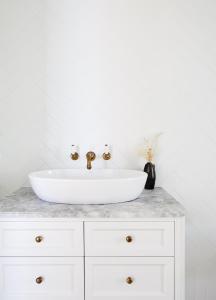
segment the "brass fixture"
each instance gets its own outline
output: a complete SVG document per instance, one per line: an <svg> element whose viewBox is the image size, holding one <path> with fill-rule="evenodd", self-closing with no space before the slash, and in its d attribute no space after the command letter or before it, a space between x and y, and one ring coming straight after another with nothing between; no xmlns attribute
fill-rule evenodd
<svg viewBox="0 0 216 300"><path fill-rule="evenodd" d="M103 159L106 160L110 160L111 158L111 153L103 153Z"/></svg>
<svg viewBox="0 0 216 300"><path fill-rule="evenodd" d="M39 243L43 240L43 237L41 236L37 236L35 239L36 242Z"/></svg>
<svg viewBox="0 0 216 300"><path fill-rule="evenodd" d="M133 279L131 277L127 277L126 281L128 284L132 284L133 283Z"/></svg>
<svg viewBox="0 0 216 300"><path fill-rule="evenodd" d="M109 152L109 148L107 144L105 146L105 150L103 154L103 159L106 160L110 160L111 158L111 153Z"/></svg>
<svg viewBox="0 0 216 300"><path fill-rule="evenodd" d="M35 281L36 281L37 284L41 284L43 281L44 280L42 276L38 276L40 277L37 277Z"/></svg>
<svg viewBox="0 0 216 300"><path fill-rule="evenodd" d="M76 151L75 153L71 153L71 159L74 160L78 160L79 156L79 155Z"/></svg>
<svg viewBox="0 0 216 300"><path fill-rule="evenodd" d="M129 243L133 241L132 237L131 236L127 236L126 239L127 242Z"/></svg>
<svg viewBox="0 0 216 300"><path fill-rule="evenodd" d="M74 145L72 145L72 149L71 158L73 160L78 160L79 156L78 151L77 153L76 146Z"/></svg>
<svg viewBox="0 0 216 300"><path fill-rule="evenodd" d="M95 160L96 156L96 154L94 152L90 151L86 154L87 162L87 169L90 169L88 170L92 169L92 165L91 162Z"/></svg>

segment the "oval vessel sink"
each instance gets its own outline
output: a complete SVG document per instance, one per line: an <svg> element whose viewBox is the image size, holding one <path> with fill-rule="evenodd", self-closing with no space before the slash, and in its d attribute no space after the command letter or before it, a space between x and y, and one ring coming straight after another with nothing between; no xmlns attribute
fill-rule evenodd
<svg viewBox="0 0 216 300"><path fill-rule="evenodd" d="M121 202L133 200L137 198L141 193L144 187L147 176L147 174L141 171L129 170L124 169L120 170L110 169L94 170L70 169L60 169L58 170L47 170L35 172L29 174L30 181L33 189L37 196L41 199L50 202L72 204L101 204Z"/></svg>

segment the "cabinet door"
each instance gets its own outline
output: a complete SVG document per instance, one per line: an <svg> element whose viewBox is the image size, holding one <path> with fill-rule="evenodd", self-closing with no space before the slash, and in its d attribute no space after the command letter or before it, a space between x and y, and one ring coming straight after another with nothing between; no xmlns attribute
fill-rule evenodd
<svg viewBox="0 0 216 300"><path fill-rule="evenodd" d="M81 222L42 222L0 222L0 256L83 256L83 223Z"/></svg>
<svg viewBox="0 0 216 300"><path fill-rule="evenodd" d="M84 300L84 269L83 258L79 257L73 258L56 258L58 257L48 258L41 257L35 258L15 258L11 257L9 258L0 258L0 299L3 300Z"/></svg>
<svg viewBox="0 0 216 300"><path fill-rule="evenodd" d="M86 256L174 256L174 222L152 222L85 222L85 252Z"/></svg>
<svg viewBox="0 0 216 300"><path fill-rule="evenodd" d="M85 278L86 285L86 300L174 300L174 258L170 257L127 257L86 257L86 280Z"/></svg>

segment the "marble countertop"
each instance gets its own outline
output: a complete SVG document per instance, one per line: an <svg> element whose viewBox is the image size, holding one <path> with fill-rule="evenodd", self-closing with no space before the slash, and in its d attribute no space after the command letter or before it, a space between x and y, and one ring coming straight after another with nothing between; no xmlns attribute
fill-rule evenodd
<svg viewBox="0 0 216 300"><path fill-rule="evenodd" d="M170 195L162 188L156 188L153 190L144 190L140 197L135 200L127 202L114 204L92 205L74 205L50 203L40 200L29 187L23 187L11 195L0 199L0 217L6 217L21 218L32 217L39 218L43 217L52 218L77 218L81 219L92 218L164 218L172 218L184 216L185 214L184 208Z"/></svg>

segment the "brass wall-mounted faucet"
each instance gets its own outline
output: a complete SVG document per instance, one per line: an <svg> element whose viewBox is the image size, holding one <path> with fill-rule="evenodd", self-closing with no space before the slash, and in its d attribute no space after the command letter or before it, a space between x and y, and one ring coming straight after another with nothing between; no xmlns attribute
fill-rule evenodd
<svg viewBox="0 0 216 300"><path fill-rule="evenodd" d="M86 155L87 161L87 168L88 170L92 169L92 163L91 162L95 160L96 156L96 155L93 151L89 151Z"/></svg>
<svg viewBox="0 0 216 300"><path fill-rule="evenodd" d="M92 151L88 151L86 155L87 163L87 168L88 170L92 169L92 160L93 162L96 158L96 154ZM72 151L70 155L71 159L74 160L74 161L79 159L78 147L76 145L72 145ZM104 152L102 156L103 159L106 160L106 161L111 159L111 155L110 148L106 143L105 147Z"/></svg>

